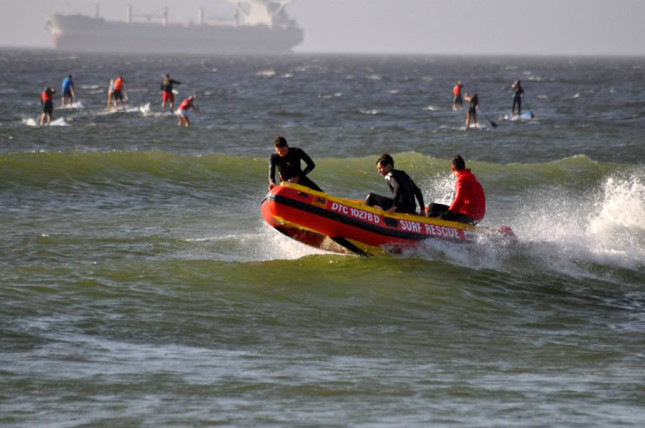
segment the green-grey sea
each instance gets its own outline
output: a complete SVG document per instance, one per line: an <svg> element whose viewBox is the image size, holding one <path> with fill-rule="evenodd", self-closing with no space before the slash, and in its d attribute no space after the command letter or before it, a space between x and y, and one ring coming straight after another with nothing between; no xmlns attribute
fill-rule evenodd
<svg viewBox="0 0 645 428"><path fill-rule="evenodd" d="M574 58L290 55L273 57L119 56L0 49L0 355L0 425L9 427L218 426L413 426L642 427L645 423L645 82L644 58ZM421 188L427 201L449 201L454 186L448 161L460 152L488 194L485 226L509 225L519 238L515 247L485 240L469 246L430 240L402 254L372 257L339 256L310 248L283 236L263 223L259 206L267 190L268 157L277 134L309 153L317 164L309 176L330 194L361 199L368 192L390 192L373 165L380 154L388 151ZM161 112L161 78L168 72L177 81L177 102L194 93L201 117L190 111L191 128L178 128L176 116ZM459 80L480 97L479 129L464 130L465 110L452 111L452 86ZM506 121L512 102L510 85L521 78L533 120ZM106 112L108 81L122 74L128 99L125 112ZM38 127L39 95L47 85L56 88L53 126ZM78 97L75 108L60 108L60 82L72 73Z"/></svg>

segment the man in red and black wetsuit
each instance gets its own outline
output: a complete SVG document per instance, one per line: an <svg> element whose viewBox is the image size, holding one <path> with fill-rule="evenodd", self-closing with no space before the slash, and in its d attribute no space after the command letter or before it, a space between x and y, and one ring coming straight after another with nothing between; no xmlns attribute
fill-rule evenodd
<svg viewBox="0 0 645 428"><path fill-rule="evenodd" d="M53 113L53 95L56 91L48 86L41 94L41 103L43 108L43 112L40 117L39 123L42 127L46 119L48 125L50 124Z"/></svg>
<svg viewBox="0 0 645 428"><path fill-rule="evenodd" d="M455 195L452 203L449 207L442 204L430 203L428 210L428 217L438 217L447 220L456 221L469 224L477 224L484 218L486 208L485 195L482 187L470 170L465 168L465 162L461 155L455 155L451 161L451 171L457 180L455 186Z"/></svg>
<svg viewBox="0 0 645 428"><path fill-rule="evenodd" d="M171 79L170 76L166 74L160 87L163 92L161 110L165 112L165 106L169 102L171 114L174 109L174 100L173 85L177 84L181 84L181 82Z"/></svg>

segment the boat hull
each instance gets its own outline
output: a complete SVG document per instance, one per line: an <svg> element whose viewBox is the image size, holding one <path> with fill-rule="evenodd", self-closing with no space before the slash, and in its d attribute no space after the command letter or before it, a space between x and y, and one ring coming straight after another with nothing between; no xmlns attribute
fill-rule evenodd
<svg viewBox="0 0 645 428"><path fill-rule="evenodd" d="M366 206L360 201L339 198L298 185L290 184L274 187L263 201L261 210L263 218L268 224L287 236L311 246L333 252L366 255L387 252L398 252L405 248L413 246L426 239L438 239L462 243L473 242L480 230L474 226L451 221L409 214L393 213ZM510 228L500 228L501 234L514 239Z"/></svg>

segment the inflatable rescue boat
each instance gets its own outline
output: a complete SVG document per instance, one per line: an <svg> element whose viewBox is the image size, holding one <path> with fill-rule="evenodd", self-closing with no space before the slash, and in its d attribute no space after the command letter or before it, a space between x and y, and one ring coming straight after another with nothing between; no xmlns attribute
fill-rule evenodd
<svg viewBox="0 0 645 428"><path fill-rule="evenodd" d="M389 212L367 206L362 201L340 198L295 184L284 184L273 188L263 200L261 208L262 215L266 223L285 235L310 246L332 252L347 254L369 255L387 252L398 252L407 247L413 246L426 239L438 239L456 242L473 242L480 233L493 233L506 242L515 242L516 238L511 229L505 226L493 230L451 221L410 214Z"/></svg>

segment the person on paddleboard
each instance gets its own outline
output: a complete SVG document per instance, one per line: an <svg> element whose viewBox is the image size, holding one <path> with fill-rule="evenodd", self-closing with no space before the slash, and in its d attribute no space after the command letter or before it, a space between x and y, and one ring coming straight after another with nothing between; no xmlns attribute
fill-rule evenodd
<svg viewBox="0 0 645 428"><path fill-rule="evenodd" d="M275 177L275 171L277 167L281 181L299 184L317 191L323 191L320 187L307 177L307 174L315 168L315 164L311 158L301 149L296 147L289 147L286 138L282 136L277 136L274 141L275 153L271 154L269 161L269 190L276 186ZM305 161L306 167L304 170L301 169L301 161Z"/></svg>
<svg viewBox="0 0 645 428"><path fill-rule="evenodd" d="M453 88L453 105L452 109L455 110L459 110L463 109L462 88L463 90L464 85L460 79L455 85Z"/></svg>
<svg viewBox="0 0 645 428"><path fill-rule="evenodd" d="M380 156L376 163L378 173L383 176L393 194L392 198L372 193L368 194L365 200L366 206L378 207L386 211L403 213L416 214L416 209L415 196L418 201L420 208L419 215L424 215L425 206L422 193L418 187L405 171L394 169L394 161L390 154L385 153Z"/></svg>
<svg viewBox="0 0 645 428"><path fill-rule="evenodd" d="M161 110L165 111L166 104L169 103L170 111L172 114L174 107L174 100L173 85L177 84L181 84L181 82L171 79L167 73L163 80L160 88L163 92Z"/></svg>
<svg viewBox="0 0 645 428"><path fill-rule="evenodd" d="M124 98L125 94L124 87L124 81L122 77L123 76L119 76L114 80L113 85L112 98L113 102L114 110L118 110L118 102L120 101L123 108L125 111L125 103Z"/></svg>
<svg viewBox="0 0 645 428"><path fill-rule="evenodd" d="M471 98L466 92L464 99L470 103L469 106L466 119L466 130L468 130L470 126L471 121L476 128L477 126L477 110L480 106L477 93L475 93Z"/></svg>
<svg viewBox="0 0 645 428"><path fill-rule="evenodd" d="M178 109L176 114L179 120L178 125L180 128L183 124L186 128L190 126L190 121L187 112L190 108L193 108L199 116L200 114L199 109L195 106L193 102L196 98L195 94L183 100Z"/></svg>
<svg viewBox="0 0 645 428"><path fill-rule="evenodd" d="M524 90L522 86L520 80L516 80L512 86L513 97L513 101L511 113L511 117L515 116L514 115L516 105L518 109L518 116L521 116L522 112L521 107L522 109L522 100L524 96Z"/></svg>
<svg viewBox="0 0 645 428"><path fill-rule="evenodd" d="M64 79L62 83L62 90L61 107L65 107L66 103L71 107L75 99L75 89L74 84L72 80L72 75L70 75Z"/></svg>
<svg viewBox="0 0 645 428"><path fill-rule="evenodd" d="M51 123L51 119L53 115L53 95L56 91L50 87L47 87L41 94L41 104L43 109L39 121L39 125L44 126L45 120L48 125Z"/></svg>
<svg viewBox="0 0 645 428"><path fill-rule="evenodd" d="M466 169L466 165L462 156L458 154L451 159L451 172L456 178L454 198L450 206L434 203L429 204L427 212L428 217L434 217L473 225L478 223L484 218L486 209L485 195L482 187L475 175L471 173L470 169Z"/></svg>

